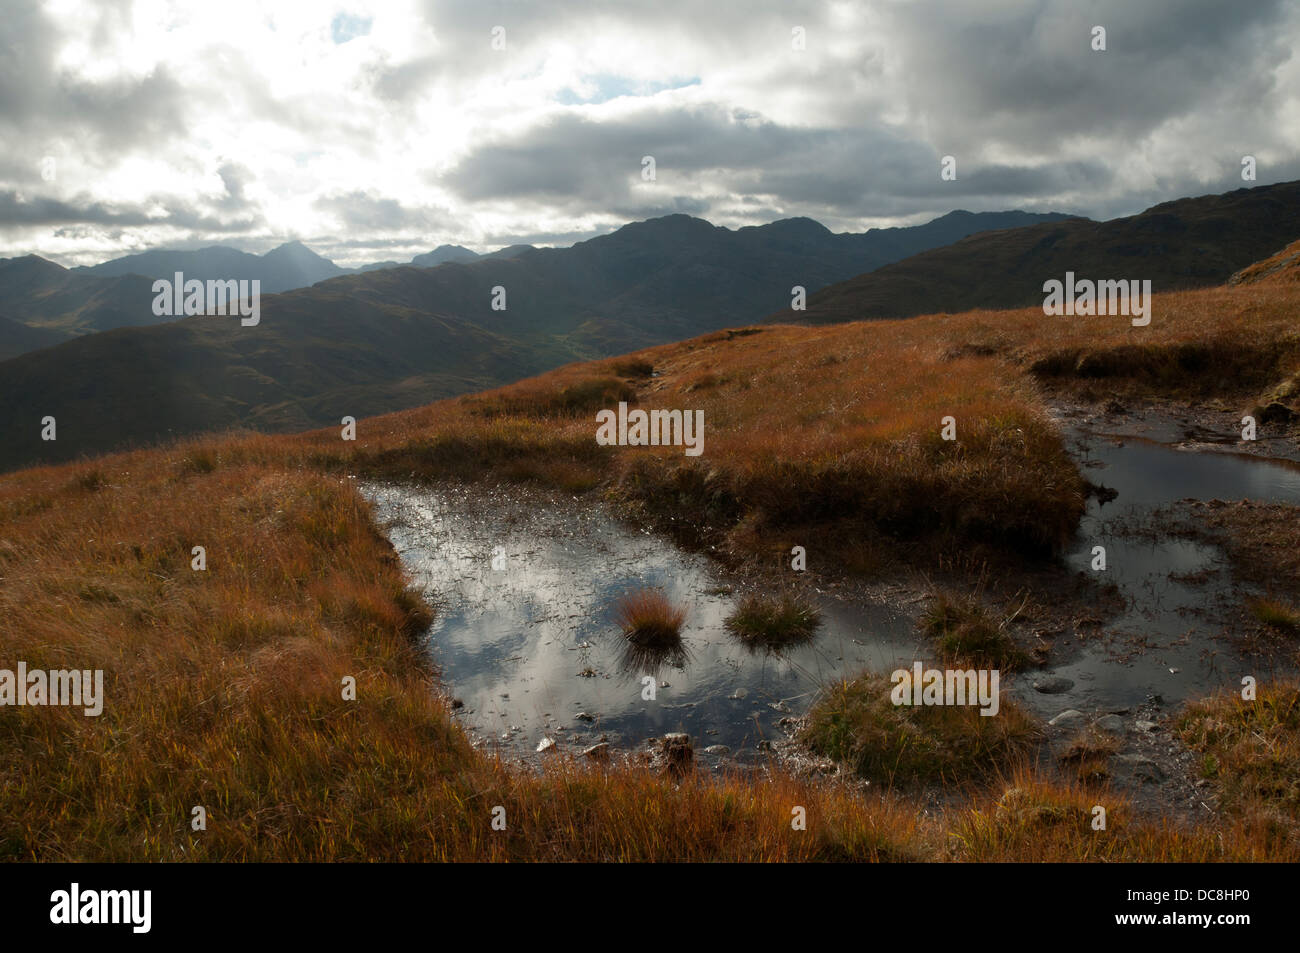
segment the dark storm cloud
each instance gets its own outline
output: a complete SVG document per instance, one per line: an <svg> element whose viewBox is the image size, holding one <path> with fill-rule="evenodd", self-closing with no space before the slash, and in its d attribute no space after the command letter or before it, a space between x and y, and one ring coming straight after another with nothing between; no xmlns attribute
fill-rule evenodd
<svg viewBox="0 0 1300 953"><path fill-rule="evenodd" d="M786 206L847 215L907 214L908 199L932 200L935 206L961 198L1046 197L1081 187L1104 188L1110 176L1105 164L1090 160L1038 166L986 165L965 169L960 161L957 181L940 181L940 157L932 148L879 125L866 124L854 129L807 129L779 125L750 113L714 107L689 110L649 110L627 118L597 122L573 114L534 128L513 139L484 146L440 179L466 200L529 199L562 204L571 211L608 212L642 217L680 212L702 216L720 201L767 196ZM679 192L700 174L727 192L709 199ZM649 154L657 163L654 189L645 189L641 180L641 158ZM646 193L661 189L670 195L647 201Z"/></svg>
<svg viewBox="0 0 1300 953"><path fill-rule="evenodd" d="M675 109L651 108L629 116L597 122L576 114L563 115L511 139L484 145L439 179L464 199L547 198L573 201L593 207L626 203L634 188L642 186L643 157L654 157L656 185L669 192L685 177L712 172L724 177L743 174L754 189L787 188L794 199L840 200L877 174L898 182L919 164L936 167L932 151L897 138L882 129L811 130L778 125L752 112L713 106Z"/></svg>
<svg viewBox="0 0 1300 953"><path fill-rule="evenodd" d="M919 114L930 119L939 147L950 153L988 139L1048 152L1070 135L1139 136L1169 119L1196 112L1222 97L1261 110L1268 108L1257 98L1272 86L1272 70L1288 58L1293 39L1276 31L1286 7L1282 0L1227 4L1216 0L1101 0L1083 5L1072 0L1039 0L990 8L949 0L930 4L893 4L882 6L895 47L905 101ZM1091 49L1093 26L1106 28L1106 51Z"/></svg>
<svg viewBox="0 0 1300 953"><path fill-rule="evenodd" d="M247 230L258 223L252 216L241 220L207 214L175 199L162 200L152 199L139 205L117 206L82 197L69 201L43 197L28 198L14 190L0 190L0 226L69 225L75 224L124 226L161 225L212 232L238 232ZM149 210L160 205L166 212L162 215L151 214Z"/></svg>
<svg viewBox="0 0 1300 953"><path fill-rule="evenodd" d="M410 229L440 228L450 217L444 208L409 208L396 200L357 190L351 192L324 196L316 200L314 204L317 208L330 212L346 227L396 231Z"/></svg>

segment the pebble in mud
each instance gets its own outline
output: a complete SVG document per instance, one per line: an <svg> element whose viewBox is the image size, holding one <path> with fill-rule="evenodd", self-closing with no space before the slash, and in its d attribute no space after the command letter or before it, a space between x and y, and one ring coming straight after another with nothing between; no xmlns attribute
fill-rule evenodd
<svg viewBox="0 0 1300 953"><path fill-rule="evenodd" d="M1131 770L1134 776L1149 782L1158 783L1164 780L1166 776L1165 771L1155 761L1140 754L1123 754L1116 756L1115 760L1121 765Z"/></svg>
<svg viewBox="0 0 1300 953"><path fill-rule="evenodd" d="M582 755L589 759L599 761L607 761L610 756L610 745L606 742L600 742L587 748L582 751Z"/></svg>
<svg viewBox="0 0 1300 953"><path fill-rule="evenodd" d="M1095 721L1094 725L1098 728L1104 731L1115 734L1123 734L1126 729L1125 722L1120 716L1113 714L1109 714L1103 716Z"/></svg>
<svg viewBox="0 0 1300 953"><path fill-rule="evenodd" d="M1036 691L1045 694L1059 694L1070 690L1075 685L1072 680L1063 676L1047 676L1034 681L1033 686Z"/></svg>
<svg viewBox="0 0 1300 953"><path fill-rule="evenodd" d="M1085 717L1081 711L1074 709L1068 709L1060 713L1048 721L1049 726L1069 726L1074 725L1082 721Z"/></svg>

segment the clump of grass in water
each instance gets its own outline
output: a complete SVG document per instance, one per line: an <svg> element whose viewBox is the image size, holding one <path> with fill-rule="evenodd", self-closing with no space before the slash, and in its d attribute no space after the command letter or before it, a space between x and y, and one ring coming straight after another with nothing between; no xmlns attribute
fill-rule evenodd
<svg viewBox="0 0 1300 953"><path fill-rule="evenodd" d="M685 619L685 611L675 606L660 589L642 589L626 595L619 600L615 612L615 620L630 643L642 648L672 648L678 646L681 640L681 628Z"/></svg>
<svg viewBox="0 0 1300 953"><path fill-rule="evenodd" d="M1063 766L1072 766L1078 781L1086 783L1106 780L1109 776L1108 762L1110 758L1122 748L1119 739L1098 730L1090 728L1076 736L1064 751L1059 755L1058 760Z"/></svg>
<svg viewBox="0 0 1300 953"><path fill-rule="evenodd" d="M775 651L811 641L821 621L820 611L801 597L784 594L778 598L753 594L746 597L724 623L727 629L740 641L752 650L759 648Z"/></svg>
<svg viewBox="0 0 1300 953"><path fill-rule="evenodd" d="M1015 617L1015 613L999 621L977 595L962 597L942 592L935 595L920 619L920 627L925 634L935 640L941 653L950 661L1011 671L1026 666L1030 660L1029 655L1006 630Z"/></svg>
<svg viewBox="0 0 1300 953"><path fill-rule="evenodd" d="M952 781L977 777L1011 765L1027 755L1042 733L1035 721L1008 698L1002 697L997 716L983 716L976 705L895 706L891 698L891 680L885 675L868 673L833 686L811 707L802 735L811 750L847 765L860 776L878 783Z"/></svg>
<svg viewBox="0 0 1300 953"><path fill-rule="evenodd" d="M1274 599L1268 598L1262 598L1254 601L1250 607L1253 614L1261 622L1273 628L1287 632L1291 634L1300 635L1300 610Z"/></svg>

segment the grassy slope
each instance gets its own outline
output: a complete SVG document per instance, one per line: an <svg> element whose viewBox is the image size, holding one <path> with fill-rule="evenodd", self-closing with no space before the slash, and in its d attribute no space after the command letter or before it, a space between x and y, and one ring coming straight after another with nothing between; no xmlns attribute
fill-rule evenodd
<svg viewBox="0 0 1300 953"><path fill-rule="evenodd" d="M1201 391L1206 383L1179 355L1203 353L1216 360L1254 349L1249 375L1224 394L1242 402L1295 367L1294 296L1245 288L1162 296L1151 328L1131 330L1123 319L1048 319L1031 311L707 337L641 353L659 377L625 361L573 367L488 394L361 422L355 445L331 430L289 438L221 437L0 477L0 666L105 668L108 701L99 720L55 708L0 708L0 856L51 859L814 859L1300 859L1296 839L1259 811L1230 815L1218 830L1150 826L1105 790L1052 788L1024 769L971 794L970 804L925 818L902 796L865 797L777 775L771 782L669 783L639 769L604 771L559 763L539 777L506 768L472 749L448 716L409 637L424 615L347 475L538 480L578 491L604 489L617 503L658 523L708 523L702 536L743 555L838 524L863 529L881 549L920 538L967 546L993 528L1016 547L1057 542L1080 507L1078 479L1046 420L1032 370L1064 376L1077 349L1117 376L1090 382L1163 392ZM689 459L676 450L596 448L591 407L632 392L647 406L705 409L705 455ZM940 416L957 417L958 443L937 440ZM827 551L852 554L854 539L817 536ZM1108 805L1108 831L1092 832L1090 807ZM190 830L191 806L209 809L208 831ZM207 547L207 572L188 568L193 545ZM808 831L791 831L792 806L808 808ZM343 676L357 677L358 701L341 700ZM494 805L506 807L507 832L490 829Z"/></svg>

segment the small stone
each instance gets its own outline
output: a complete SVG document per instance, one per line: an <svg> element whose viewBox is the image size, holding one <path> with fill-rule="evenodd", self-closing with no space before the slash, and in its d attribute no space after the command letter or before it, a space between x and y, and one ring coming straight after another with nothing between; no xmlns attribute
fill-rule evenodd
<svg viewBox="0 0 1300 953"><path fill-rule="evenodd" d="M600 761L606 761L609 759L610 745L606 742L600 742L587 748L582 751L583 756L590 759Z"/></svg>
<svg viewBox="0 0 1300 953"><path fill-rule="evenodd" d="M551 738L547 737L542 739L535 750L538 752L545 752L555 748L556 742Z"/></svg>
<svg viewBox="0 0 1300 953"><path fill-rule="evenodd" d="M1048 721L1049 726L1067 725L1071 725L1076 723L1084 718L1083 712L1075 709L1068 709L1060 713Z"/></svg>
<svg viewBox="0 0 1300 953"><path fill-rule="evenodd" d="M1121 734L1125 732L1126 728L1124 721L1119 715L1109 714L1097 719L1094 723L1095 727L1110 733Z"/></svg>
<svg viewBox="0 0 1300 953"><path fill-rule="evenodd" d="M1033 684L1034 690L1046 694L1059 694L1070 690L1074 685L1073 680L1060 676L1048 676L1037 680Z"/></svg>
<svg viewBox="0 0 1300 953"><path fill-rule="evenodd" d="M460 709L464 707L464 701L458 698L453 698L451 702L451 708L454 710Z"/></svg>
<svg viewBox="0 0 1300 953"><path fill-rule="evenodd" d="M1158 727L1158 723L1153 721L1145 720L1138 720L1135 725L1136 730L1143 733L1155 731Z"/></svg>
<svg viewBox="0 0 1300 953"><path fill-rule="evenodd" d="M704 753L717 756L725 755L730 753L730 749L727 745L717 744L715 745L710 745L704 749Z"/></svg>
<svg viewBox="0 0 1300 953"><path fill-rule="evenodd" d="M738 688L735 692L728 696L729 699L734 700L739 700L744 699L747 695L746 689L742 688Z"/></svg>
<svg viewBox="0 0 1300 953"><path fill-rule="evenodd" d="M1162 768L1154 761L1140 754L1122 754L1117 756L1116 760L1130 768L1136 776L1150 782L1157 783L1165 779L1165 774Z"/></svg>
<svg viewBox="0 0 1300 953"><path fill-rule="evenodd" d="M677 775L684 774L692 768L694 751L689 734L677 732L665 734L660 740L661 749L667 763L667 767L670 772Z"/></svg>
<svg viewBox="0 0 1300 953"><path fill-rule="evenodd" d="M595 720L595 716L585 711L577 714L576 718L581 721L588 722L592 722Z"/></svg>

